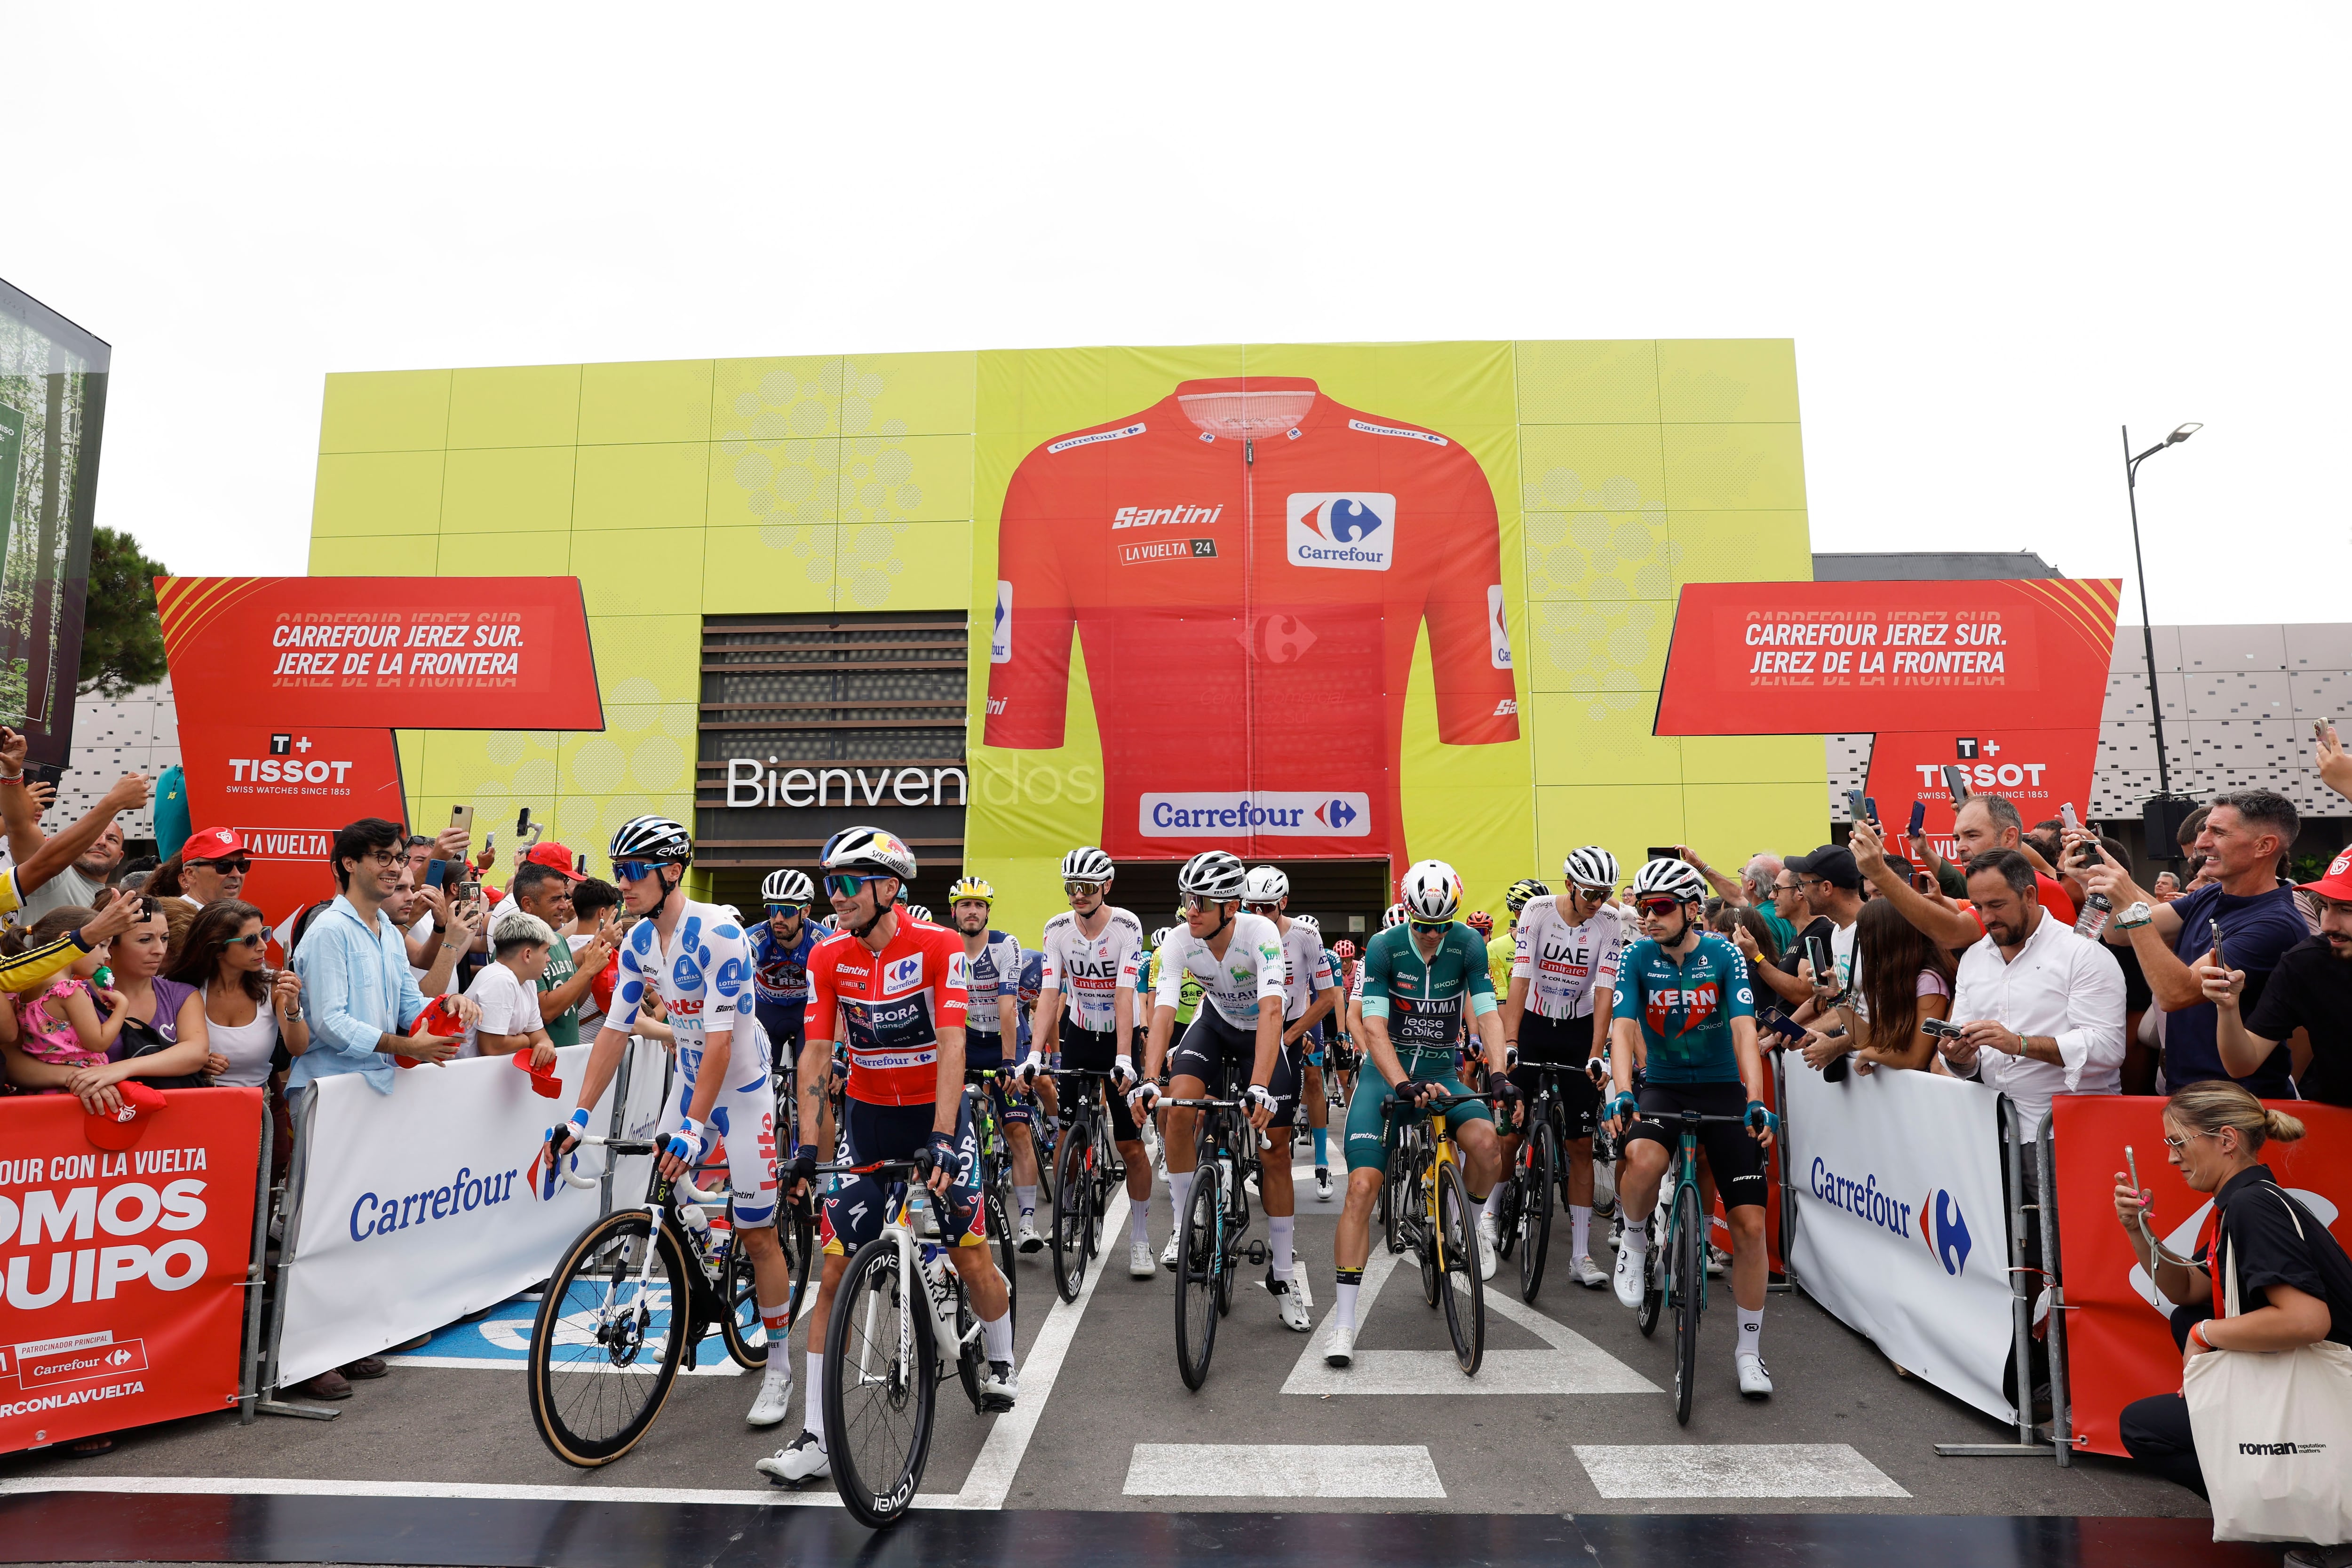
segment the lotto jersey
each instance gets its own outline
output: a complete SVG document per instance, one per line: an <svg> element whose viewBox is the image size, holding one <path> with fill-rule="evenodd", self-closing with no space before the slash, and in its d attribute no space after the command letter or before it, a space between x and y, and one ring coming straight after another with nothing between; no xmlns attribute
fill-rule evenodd
<svg viewBox="0 0 2352 1568"><path fill-rule="evenodd" d="M1282 934L1286 961L1286 1022L1295 1022L1306 1013L1317 994L1336 984L1328 954L1317 930L1295 920Z"/></svg>
<svg viewBox="0 0 2352 1568"><path fill-rule="evenodd" d="M803 1029L810 1039L831 1037L837 1008L846 1033L849 1064L847 1098L887 1106L930 1103L937 1098L938 1029L966 1026L967 1016L966 960L961 937L942 927L900 917L891 938L878 954L852 934L837 933L817 946L810 960L811 992Z"/></svg>
<svg viewBox="0 0 2352 1568"><path fill-rule="evenodd" d="M659 994L676 1039L679 1077L690 1087L698 1074L706 1039L717 1034L735 1038L738 1016L750 1012L752 968L750 944L732 910L706 903L685 901L670 942L662 944L653 919L637 921L625 936L619 955L621 971L604 1027L630 1033L650 986ZM730 1057L730 1070L740 1079L752 1053L747 1050ZM769 1067L761 1061L756 1071L763 1081Z"/></svg>
<svg viewBox="0 0 2352 1568"><path fill-rule="evenodd" d="M1509 974L1528 982L1526 1005L1543 1016L1555 1020L1589 1017L1595 1008L1597 987L1615 988L1624 931L1616 911L1603 904L1585 924L1574 925L1559 910L1559 898L1545 898L1529 901L1514 930L1514 956Z"/></svg>
<svg viewBox="0 0 2352 1568"><path fill-rule="evenodd" d="M1695 952L1677 963L1654 939L1643 938L1626 947L1621 963L1613 1016L1638 1022L1645 1043L1644 1077L1649 1084L1741 1082L1731 1026L1733 1019L1755 1016L1751 983L1742 953L1727 939L1704 932Z"/></svg>
<svg viewBox="0 0 2352 1568"><path fill-rule="evenodd" d="M757 994L761 1001L771 1003L804 1003L808 994L806 965L811 952L825 934L805 917L801 920L797 939L788 944L764 921L750 931Z"/></svg>
<svg viewBox="0 0 2352 1568"><path fill-rule="evenodd" d="M1366 1019L1383 1018L1391 1043L1408 1072L1435 1067L1442 1057L1444 1071L1451 1068L1454 1045L1464 1033L1465 997L1473 1016L1494 1011L1496 1003L1484 945L1470 928L1457 922L1447 927L1431 957L1423 958L1408 924L1387 928L1370 941L1361 965L1364 976L1361 1009Z"/></svg>
<svg viewBox="0 0 2352 1568"><path fill-rule="evenodd" d="M1194 1016L1202 994L1202 984L1197 977L1186 970L1180 977L1179 998L1174 1005L1174 1019L1177 1024L1189 1025ZM1153 952L1150 959L1150 982L1155 1006L1160 980L1167 957L1172 947L1172 937Z"/></svg>
<svg viewBox="0 0 2352 1568"><path fill-rule="evenodd" d="M1225 952L1221 959L1184 924L1174 927L1161 952L1165 961L1158 984L1156 1004L1174 1007L1181 999L1182 979L1197 980L1205 999L1226 1022L1245 1032L1256 1028L1259 999L1268 996L1284 999L1286 965L1281 934L1267 918L1241 910L1233 917Z"/></svg>
<svg viewBox="0 0 2352 1568"><path fill-rule="evenodd" d="M1427 622L1439 739L1453 745L1501 743L1518 737L1494 496L1479 463L1448 437L1338 405L1302 378L1256 377L1186 382L1142 413L1054 439L1031 451L1012 478L1002 511L985 743L1021 750L1063 745L1073 628L1082 641L1106 772L1101 844L1112 856L1176 860L1213 847L1248 857L1373 856L1408 864L1397 781L1400 742L1415 641Z"/></svg>
<svg viewBox="0 0 2352 1568"><path fill-rule="evenodd" d="M1008 1018L1017 1018L1019 973L1024 957L1016 938L993 929L987 931L980 955L967 955L967 1028L1002 1035Z"/></svg>
<svg viewBox="0 0 2352 1568"><path fill-rule="evenodd" d="M1123 1029L1132 1022L1118 1016L1116 992L1123 986L1131 990L1139 984L1143 933L1137 917L1121 908L1104 906L1104 925L1091 939L1080 928L1076 911L1065 910L1046 921L1042 939L1044 963L1042 988L1060 991L1074 1026L1097 1033Z"/></svg>

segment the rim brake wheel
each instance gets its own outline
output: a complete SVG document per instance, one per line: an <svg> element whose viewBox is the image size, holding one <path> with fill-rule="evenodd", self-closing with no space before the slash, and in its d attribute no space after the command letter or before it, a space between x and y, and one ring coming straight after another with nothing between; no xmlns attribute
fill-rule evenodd
<svg viewBox="0 0 2352 1568"><path fill-rule="evenodd" d="M1219 1183L1213 1163L1198 1167L1183 1214L1178 1216L1179 1239L1175 1303L1175 1331L1179 1370L1188 1390L1197 1391L1204 1382L1213 1348L1219 1313L1216 1303L1218 1276L1224 1265L1217 1236Z"/></svg>

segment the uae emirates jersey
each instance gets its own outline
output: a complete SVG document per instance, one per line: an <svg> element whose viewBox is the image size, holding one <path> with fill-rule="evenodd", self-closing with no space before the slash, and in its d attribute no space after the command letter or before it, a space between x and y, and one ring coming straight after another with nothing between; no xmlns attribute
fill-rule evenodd
<svg viewBox="0 0 2352 1568"><path fill-rule="evenodd" d="M992 746L1045 750L1063 745L1073 629L1082 644L1106 770L1101 845L1115 857L1178 859L1213 847L1254 857L1354 856L1409 860L1401 819L1397 759L1415 641L1427 626L1440 741L1464 746L1518 738L1494 495L1479 463L1447 436L1335 404L1306 379L1254 378L1187 382L1143 412L1041 444L1015 470L1003 504L984 741Z"/></svg>

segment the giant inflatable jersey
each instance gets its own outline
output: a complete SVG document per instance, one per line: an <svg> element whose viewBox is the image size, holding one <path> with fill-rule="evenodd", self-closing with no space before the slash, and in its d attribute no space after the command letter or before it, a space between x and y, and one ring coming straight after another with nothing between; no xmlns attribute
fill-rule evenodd
<svg viewBox="0 0 2352 1568"><path fill-rule="evenodd" d="M1339 405L1306 379L1260 377L1188 382L1142 413L1048 441L1029 453L1010 481L1002 516L985 735L988 745L1036 750L1063 744L1073 628L1082 640L1107 773L1101 844L1112 856L1178 858L1212 847L1251 857L1383 856L1405 863L1397 762L1414 642L1427 621L1440 740L1451 744L1495 744L1518 738L1494 496L1477 460L1444 435Z"/></svg>

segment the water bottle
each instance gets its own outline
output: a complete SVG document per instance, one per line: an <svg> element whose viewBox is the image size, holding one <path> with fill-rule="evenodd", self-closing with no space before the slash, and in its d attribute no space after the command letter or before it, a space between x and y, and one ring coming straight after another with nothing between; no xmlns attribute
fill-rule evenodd
<svg viewBox="0 0 2352 1568"><path fill-rule="evenodd" d="M2112 913L2112 901L2104 893L2091 892L2085 900L2074 928L2075 933L2089 940L2099 941Z"/></svg>
<svg viewBox="0 0 2352 1568"><path fill-rule="evenodd" d="M679 1205L678 1214L681 1221L691 1234L698 1245L707 1246L710 1239L710 1222L699 1205L688 1204Z"/></svg>

